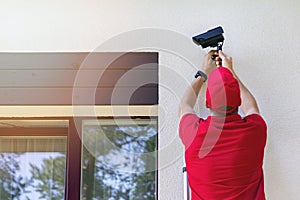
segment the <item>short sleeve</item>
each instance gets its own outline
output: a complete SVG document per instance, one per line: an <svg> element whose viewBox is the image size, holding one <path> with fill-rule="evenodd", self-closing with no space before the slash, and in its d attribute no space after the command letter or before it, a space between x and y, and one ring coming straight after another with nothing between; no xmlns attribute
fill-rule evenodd
<svg viewBox="0 0 300 200"><path fill-rule="evenodd" d="M183 143L186 147L190 145L197 133L198 128L200 120L200 119L197 115L189 113L190 114L187 114L183 115L180 121L179 128L179 135Z"/></svg>
<svg viewBox="0 0 300 200"><path fill-rule="evenodd" d="M258 114L253 114L246 116L244 119L245 121L254 123L255 124L259 126L266 131L267 127L266 123L262 116Z"/></svg>

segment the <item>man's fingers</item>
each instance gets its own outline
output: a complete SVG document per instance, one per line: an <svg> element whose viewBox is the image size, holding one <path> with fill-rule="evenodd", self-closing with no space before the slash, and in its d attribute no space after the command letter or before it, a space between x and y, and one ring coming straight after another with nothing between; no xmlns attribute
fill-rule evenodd
<svg viewBox="0 0 300 200"><path fill-rule="evenodd" d="M222 60L223 59L226 57L226 56L220 49L218 53Z"/></svg>
<svg viewBox="0 0 300 200"><path fill-rule="evenodd" d="M218 53L218 50L210 50L208 54L213 54Z"/></svg>
<svg viewBox="0 0 300 200"><path fill-rule="evenodd" d="M208 54L209 57L212 57L214 55L218 55L218 51L216 50L210 50Z"/></svg>
<svg viewBox="0 0 300 200"><path fill-rule="evenodd" d="M221 57L217 56L215 59L215 62L217 66L218 66L222 65L222 61Z"/></svg>
<svg viewBox="0 0 300 200"><path fill-rule="evenodd" d="M225 54L220 50L219 52L219 56L222 60L223 64L223 66L228 68L232 68L232 57L228 56Z"/></svg>
<svg viewBox="0 0 300 200"><path fill-rule="evenodd" d="M217 50L211 50L208 54L209 58L211 58L214 62L217 56L218 58L218 54Z"/></svg>
<svg viewBox="0 0 300 200"><path fill-rule="evenodd" d="M216 55L215 61L221 61L222 60L221 57L217 56Z"/></svg>

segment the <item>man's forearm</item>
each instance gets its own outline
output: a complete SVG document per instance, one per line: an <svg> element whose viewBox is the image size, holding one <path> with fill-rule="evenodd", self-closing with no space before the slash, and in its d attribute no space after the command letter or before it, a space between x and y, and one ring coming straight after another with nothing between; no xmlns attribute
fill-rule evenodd
<svg viewBox="0 0 300 200"><path fill-rule="evenodd" d="M257 113L259 113L259 109L256 101L255 98L245 85L244 85L235 73L233 72L234 75L237 80L238 80L240 88L241 96L241 107L240 105L241 110L246 116L250 114Z"/></svg>
<svg viewBox="0 0 300 200"><path fill-rule="evenodd" d="M204 79L202 77L198 77L198 78L194 80L191 84L191 85L186 91L183 97L181 102L190 105L192 107L194 107L195 104L201 88L203 84Z"/></svg>
<svg viewBox="0 0 300 200"><path fill-rule="evenodd" d="M185 92L180 102L179 107L179 115L180 117L188 113L195 113L193 108L197 100L198 95L203 84L205 80L206 80L210 73L216 66L215 62L211 59L212 55L217 53L217 51L213 50L212 49L209 53L204 56L204 58L201 70L197 72L196 77L197 77L191 84Z"/></svg>
<svg viewBox="0 0 300 200"><path fill-rule="evenodd" d="M183 114L181 112L181 108L186 107L188 107L193 108L197 100L199 93L204 82L204 78L200 76L196 79L195 79L187 89L184 94L181 100L180 104L180 108L179 114Z"/></svg>

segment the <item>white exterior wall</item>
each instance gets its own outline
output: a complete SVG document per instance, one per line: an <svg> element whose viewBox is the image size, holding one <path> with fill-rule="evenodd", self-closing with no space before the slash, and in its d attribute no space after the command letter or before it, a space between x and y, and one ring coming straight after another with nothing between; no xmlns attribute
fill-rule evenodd
<svg viewBox="0 0 300 200"><path fill-rule="evenodd" d="M300 136L298 128L300 124L300 94L299 90L300 82L300 29L299 25L300 17L300 2L295 0L263 1L259 0L245 1L232 0L222 1L186 1L130 0L126 1L108 0L29 0L25 1L9 0L0 0L0 52L53 52L95 51L152 50L160 52L160 68L159 72L160 90L159 103L159 200L183 200L183 180L181 170L183 163L183 148L177 134L178 123L177 110L179 99L188 83L192 80L197 66L200 66L205 51L195 46L191 41L190 37L221 24L225 31L225 38L224 51L233 56L235 69L242 80L254 94L258 101L262 114L268 123L268 137L264 167L265 171L265 186L268 199L275 200L287 199L292 200L300 199L299 187L300 183Z"/></svg>

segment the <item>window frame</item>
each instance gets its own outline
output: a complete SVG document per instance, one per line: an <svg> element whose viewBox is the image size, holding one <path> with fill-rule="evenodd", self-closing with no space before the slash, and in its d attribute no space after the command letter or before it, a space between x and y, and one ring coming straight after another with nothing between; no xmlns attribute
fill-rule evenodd
<svg viewBox="0 0 300 200"><path fill-rule="evenodd" d="M86 120L88 121L99 120L103 121L116 120L126 120L130 119L135 120L156 120L157 133L156 138L156 160L155 167L156 165L155 174L155 182L156 200L158 200L158 172L159 174L158 167L158 160L159 156L158 152L159 146L158 133L159 135L158 126L158 120L157 111L156 113L155 111L156 115L150 116L151 115L139 116L117 116L95 117L81 117L80 120L81 118L80 124L81 122L81 127L80 131L82 131L82 122ZM81 191L81 180L80 178L79 189L79 196L78 200L80 199ZM80 167L80 176L82 175L81 172L81 164ZM80 136L82 136L82 132L80 132ZM81 149L80 153L82 154L82 148ZM82 143L81 142L81 147L82 147ZM81 155L80 158L81 160ZM76 200L78 199L73 199Z"/></svg>
<svg viewBox="0 0 300 200"><path fill-rule="evenodd" d="M15 137L14 136L18 137L22 136L26 136L30 137L35 136L63 136L67 138L67 144L66 153L68 152L69 140L69 127L63 127L55 126L51 125L53 126L23 126L9 127L3 126L5 127L0 127L0 137L11 136ZM30 117L25 118L23 117L0 117L0 121L7 121L5 120L14 121L32 121L30 120L37 121L45 121L54 120L61 121L61 120L65 121L69 121L70 118L52 117L38 117L34 118ZM65 193L66 191L67 176L67 172L66 170L65 176ZM66 164L68 159L66 155ZM66 165L66 169L67 169L67 163Z"/></svg>
<svg viewBox="0 0 300 200"><path fill-rule="evenodd" d="M158 126L157 106L155 106L155 111L151 114L147 113L142 116L140 112L136 112L140 114L139 116L129 114L121 116L108 116L106 115L93 117L89 116L74 116L62 117L58 116L56 117L50 116L50 117L45 114L41 117L1 117L0 115L0 120L38 120L42 121L53 120L69 120L69 126L65 127L51 128L51 131L48 129L49 127L18 128L14 127L0 128L0 137L1 136L19 136L23 135L30 136L37 136L42 134L46 136L54 136L48 133L53 131L53 130L57 131L56 135L62 134L67 137L67 146L66 163L65 186L65 200L80 200L81 188L81 181L82 143L81 139L82 133L82 124L83 120L102 120L125 119L155 119L157 122L157 128ZM158 199L158 148L159 144L158 137L158 132L157 130L156 143L156 173L156 199ZM150 107L145 110L153 110L153 106L145 106ZM3 133L1 130L6 130ZM81 127L79 129L76 127Z"/></svg>

